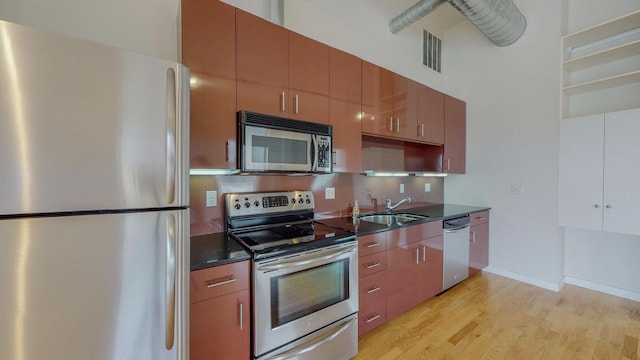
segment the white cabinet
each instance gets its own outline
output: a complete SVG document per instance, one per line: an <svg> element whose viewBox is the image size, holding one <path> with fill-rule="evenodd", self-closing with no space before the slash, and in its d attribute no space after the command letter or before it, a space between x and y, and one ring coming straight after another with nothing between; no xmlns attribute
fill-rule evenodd
<svg viewBox="0 0 640 360"><path fill-rule="evenodd" d="M640 142L640 109L621 111L562 120L560 129L559 176L559 225L592 230L640 235Z"/></svg>
<svg viewBox="0 0 640 360"><path fill-rule="evenodd" d="M563 77L562 81L563 99L563 118L570 118L574 117L640 107L640 10L616 19L567 35L562 38L562 57Z"/></svg>

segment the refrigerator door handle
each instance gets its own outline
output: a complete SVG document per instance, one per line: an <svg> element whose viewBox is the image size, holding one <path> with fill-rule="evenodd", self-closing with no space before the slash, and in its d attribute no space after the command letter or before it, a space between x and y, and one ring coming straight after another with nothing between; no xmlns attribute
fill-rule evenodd
<svg viewBox="0 0 640 360"><path fill-rule="evenodd" d="M167 134L166 143L166 155L167 157L166 162L167 168L166 172L167 198L168 204L173 204L175 200L176 174L176 162L177 144L176 140L177 124L176 90L176 71L172 68L167 69L166 98Z"/></svg>
<svg viewBox="0 0 640 360"><path fill-rule="evenodd" d="M167 221L166 244L166 284L165 282L166 296L165 300L166 308L165 346L167 350L172 350L174 343L175 313L176 291L176 256L175 252L176 246L176 220L174 215L168 215Z"/></svg>

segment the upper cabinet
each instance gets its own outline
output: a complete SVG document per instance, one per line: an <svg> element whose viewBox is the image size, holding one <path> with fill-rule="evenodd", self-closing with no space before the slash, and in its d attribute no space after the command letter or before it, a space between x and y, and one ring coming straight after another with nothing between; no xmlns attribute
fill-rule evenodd
<svg viewBox="0 0 640 360"><path fill-rule="evenodd" d="M191 125L190 142L190 160L192 168L211 168L232 169L236 168L236 59L235 8L219 1L182 0L182 52L183 62L191 71L190 121Z"/></svg>
<svg viewBox="0 0 640 360"><path fill-rule="evenodd" d="M455 174L465 174L466 144L466 106L465 102L447 95L444 95L444 140L443 163L443 172Z"/></svg>
<svg viewBox="0 0 640 360"><path fill-rule="evenodd" d="M563 118L567 118L640 107L640 96L629 96L640 93L640 34L637 30L640 23L640 10L625 16L567 35L562 38L562 57L563 77L562 81L563 101Z"/></svg>
<svg viewBox="0 0 640 360"><path fill-rule="evenodd" d="M362 132L367 134L411 140L416 140L417 108L417 102L418 90L417 83L376 65L363 61L362 66Z"/></svg>
<svg viewBox="0 0 640 360"><path fill-rule="evenodd" d="M297 119L329 124L329 47L316 41L307 38L241 10L236 11L237 94L237 110L245 110Z"/></svg>
<svg viewBox="0 0 640 360"><path fill-rule="evenodd" d="M336 49L330 49L330 97L329 112L330 123L333 127L333 138L334 162L333 171L338 172L345 172L358 173L362 172L362 140L360 135L361 129L361 59Z"/></svg>
<svg viewBox="0 0 640 360"><path fill-rule="evenodd" d="M416 140L440 145L444 143L444 94L430 88L422 84L418 84L418 109Z"/></svg>

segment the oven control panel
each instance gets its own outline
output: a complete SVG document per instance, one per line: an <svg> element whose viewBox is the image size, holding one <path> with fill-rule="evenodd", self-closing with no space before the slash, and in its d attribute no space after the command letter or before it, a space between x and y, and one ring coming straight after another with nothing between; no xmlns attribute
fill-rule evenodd
<svg viewBox="0 0 640 360"><path fill-rule="evenodd" d="M227 217L265 214L301 210L313 210L314 204L313 193L310 191L290 191L288 192L250 193L244 193L226 194L225 198Z"/></svg>

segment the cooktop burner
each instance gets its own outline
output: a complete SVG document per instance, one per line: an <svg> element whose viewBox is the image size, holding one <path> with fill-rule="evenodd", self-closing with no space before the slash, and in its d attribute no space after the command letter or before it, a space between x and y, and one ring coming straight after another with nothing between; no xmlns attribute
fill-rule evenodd
<svg viewBox="0 0 640 360"><path fill-rule="evenodd" d="M226 194L226 200L227 222L228 232L257 259L293 253L355 240L354 233L313 221L313 194L309 191L250 194Z"/></svg>

